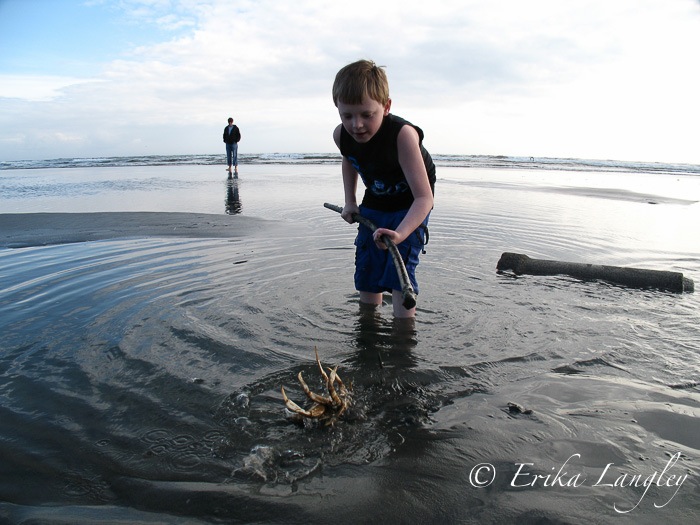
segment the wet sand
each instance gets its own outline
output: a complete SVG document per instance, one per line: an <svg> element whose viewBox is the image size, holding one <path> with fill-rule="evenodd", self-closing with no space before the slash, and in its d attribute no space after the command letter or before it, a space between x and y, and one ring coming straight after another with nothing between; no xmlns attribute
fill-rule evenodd
<svg viewBox="0 0 700 525"><path fill-rule="evenodd" d="M667 294L559 277L499 275L497 259L506 250L541 258L678 270L698 281L700 246L693 232L700 211L696 179L627 177L441 169L427 255L421 256L419 311L414 331L398 331L387 303L376 315L359 309L352 281L354 228L321 205L343 199L337 167L261 167L246 170L236 184L225 181L223 169L183 167L114 170L106 168L54 175L32 170L17 194L42 196L8 199L0 220L0 247L29 249L0 249L0 392L0 521L72 523L206 523L217 522L308 523L416 522L433 523L693 523L699 506L698 294ZM286 420L279 387L284 386L293 400L306 403L297 376L301 372L315 391L322 391L313 348L353 386L353 416L331 429L298 426Z"/></svg>
<svg viewBox="0 0 700 525"><path fill-rule="evenodd" d="M99 212L95 213L54 213L0 214L0 248L14 248L83 242L100 240L154 237L205 238L236 238L248 235L257 234L266 229L274 228L277 223L250 217L193 213L123 212Z"/></svg>

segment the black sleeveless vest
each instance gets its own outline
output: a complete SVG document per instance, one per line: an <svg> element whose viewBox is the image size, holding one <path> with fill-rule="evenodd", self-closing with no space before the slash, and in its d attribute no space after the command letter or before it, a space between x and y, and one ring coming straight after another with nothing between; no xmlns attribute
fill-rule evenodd
<svg viewBox="0 0 700 525"><path fill-rule="evenodd" d="M422 143L424 135L421 129L400 117L390 114L385 117L379 131L366 143L357 143L341 125L340 153L350 161L360 175L366 188L362 202L363 206L382 211L398 211L410 208L414 199L398 160L397 137L403 125L410 125L418 132L421 152L433 193L436 179L434 162Z"/></svg>

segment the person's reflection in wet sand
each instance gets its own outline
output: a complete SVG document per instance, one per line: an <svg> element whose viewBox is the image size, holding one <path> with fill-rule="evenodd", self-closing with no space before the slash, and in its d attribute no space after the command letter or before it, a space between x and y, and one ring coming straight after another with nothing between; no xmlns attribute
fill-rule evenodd
<svg viewBox="0 0 700 525"><path fill-rule="evenodd" d="M240 214L242 211L242 205L239 193L238 181L237 178L227 180L226 189L225 210L227 214L231 215Z"/></svg>
<svg viewBox="0 0 700 525"><path fill-rule="evenodd" d="M360 305L354 332L357 351L349 360L352 370L353 391L355 404L351 413L366 421L370 420L378 432L387 432L387 439L392 443L398 428L421 428L429 422L431 413L440 406L441 399L432 388L441 381L441 373L422 365L421 360L414 352L418 344L415 318L383 318L378 307L370 305Z"/></svg>
<svg viewBox="0 0 700 525"><path fill-rule="evenodd" d="M378 307L361 303L359 309L355 331L358 350L356 357L356 364L359 368L369 371L373 370L381 372L382 382L385 380L383 371L390 369L397 370L408 370L416 367L416 360L412 351L417 344L415 318L392 318L389 322L381 316Z"/></svg>

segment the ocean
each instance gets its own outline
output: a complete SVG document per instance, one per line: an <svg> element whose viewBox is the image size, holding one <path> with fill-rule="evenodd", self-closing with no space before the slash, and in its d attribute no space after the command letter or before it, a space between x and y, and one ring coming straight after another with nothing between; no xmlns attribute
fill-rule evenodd
<svg viewBox="0 0 700 525"><path fill-rule="evenodd" d="M443 155L438 154L432 156L437 165L448 167L547 170L624 172L645 173L676 173L694 175L700 175L700 165L673 163L578 159L572 158L561 158L473 155ZM162 155L119 157L68 158L38 160L0 161L0 170L56 168L152 166L173 166L177 165L202 166L223 164L221 154L209 154L207 155L178 155L166 156ZM276 153L254 154L241 153L239 159L240 165L256 165L265 164L282 165L297 164L310 165L339 163L341 158L339 154L320 153Z"/></svg>
<svg viewBox="0 0 700 525"><path fill-rule="evenodd" d="M390 303L377 310L360 308L352 281L355 229L322 203L344 204L338 156L326 154L239 155L239 178L228 180L221 155L76 159L0 163L0 224L69 213L80 225L68 243L28 230L23 243L0 232L0 521L15 523L363 523L694 523L700 506L700 303L697 294L630 288L605 281L496 272L502 252L523 253L535 258L681 272L696 283L700 277L700 166L569 159L435 155L438 179L428 241L417 274L421 288L415 325L392 319ZM305 406L299 372L317 393L324 389L313 352L316 347L323 364L333 368L352 389L353 407L334 427L299 425L287 419L280 389ZM230 236L204 237L180 222L168 228L171 213L200 214L197 220L232 229ZM146 221L146 213L164 217L156 235L124 234L123 211ZM116 221L108 232L95 218L106 213Z"/></svg>

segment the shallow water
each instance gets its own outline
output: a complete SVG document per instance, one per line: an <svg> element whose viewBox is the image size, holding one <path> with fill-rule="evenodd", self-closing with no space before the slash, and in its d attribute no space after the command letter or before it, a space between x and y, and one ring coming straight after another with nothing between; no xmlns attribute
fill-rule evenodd
<svg viewBox="0 0 700 525"><path fill-rule="evenodd" d="M250 166L229 184L220 168L177 166L78 170L32 170L15 183L36 188L31 196L4 198L2 211L175 211L234 213L280 221L287 230L238 239L136 239L0 250L0 516L13 523L32 519L50 523L139 522L364 522L368 521L449 522L694 522L700 503L700 320L698 295L633 289L564 277L516 277L494 270L502 251L522 252L535 257L680 271L697 281L700 277L700 241L694 231L700 219L700 178L687 176L441 168L428 246L417 273L421 288L415 328L392 320L389 305L377 311L359 309L352 282L354 228L321 205L326 201L342 204L338 170L333 166ZM301 371L314 390L320 389L313 348L353 386L354 406L347 419L331 429L298 426L285 419L279 386L284 385L293 400L304 400L296 376ZM665 482L629 487L632 476L649 480L654 473ZM510 412L507 402L518 403L532 414Z"/></svg>

